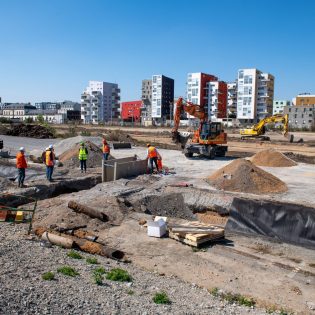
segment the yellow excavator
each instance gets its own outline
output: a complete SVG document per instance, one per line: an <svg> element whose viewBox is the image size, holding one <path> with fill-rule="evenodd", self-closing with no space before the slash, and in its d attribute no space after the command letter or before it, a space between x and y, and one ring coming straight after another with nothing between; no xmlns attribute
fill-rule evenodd
<svg viewBox="0 0 315 315"><path fill-rule="evenodd" d="M268 124L273 123L281 123L283 126L283 135L288 138L290 143L292 143L294 138L293 134L289 134L289 125L288 116L287 114L285 115L278 114L265 118L261 120L256 124L250 128L245 129L241 129L240 132L241 138L242 140L250 138L261 139L261 140L270 141L270 137L264 135L266 130L265 126Z"/></svg>

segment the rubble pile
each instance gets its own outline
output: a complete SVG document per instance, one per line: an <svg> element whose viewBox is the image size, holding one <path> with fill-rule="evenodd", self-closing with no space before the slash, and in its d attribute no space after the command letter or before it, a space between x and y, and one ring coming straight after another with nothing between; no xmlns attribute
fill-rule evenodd
<svg viewBox="0 0 315 315"><path fill-rule="evenodd" d="M42 139L50 139L54 138L54 134L53 133L50 129L46 127L41 125L23 124L19 124L13 126L8 130L6 134L12 136L28 137Z"/></svg>
<svg viewBox="0 0 315 315"><path fill-rule="evenodd" d="M267 149L257 153L251 158L251 162L255 164L255 165L271 167L287 167L296 166L297 164L296 162L291 159L280 152L273 149Z"/></svg>
<svg viewBox="0 0 315 315"><path fill-rule="evenodd" d="M60 155L58 157L60 162L62 162L63 166L70 168L75 168L80 166L80 163L78 158L80 146L80 143L76 143L78 144L75 144L67 150ZM90 168L101 167L102 165L103 154L101 148L89 141L85 141L85 147L87 148L88 152L87 167Z"/></svg>
<svg viewBox="0 0 315 315"><path fill-rule="evenodd" d="M129 142L134 143L134 139L127 133L121 130L104 130L106 131L106 135L105 137L107 141L120 142Z"/></svg>
<svg viewBox="0 0 315 315"><path fill-rule="evenodd" d="M220 169L206 179L209 184L219 189L238 192L258 194L277 193L281 193L287 191L287 185L278 178L254 165L253 163L247 160L243 159L237 159L232 162L226 166Z"/></svg>

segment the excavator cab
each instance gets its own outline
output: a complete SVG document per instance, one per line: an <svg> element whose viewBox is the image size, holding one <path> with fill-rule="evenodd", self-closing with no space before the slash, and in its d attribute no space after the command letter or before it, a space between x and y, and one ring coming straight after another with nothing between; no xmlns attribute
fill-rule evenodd
<svg viewBox="0 0 315 315"><path fill-rule="evenodd" d="M222 124L218 122L206 122L202 124L202 125L200 133L200 140L204 141L209 140L215 139L216 137L220 135L223 130L222 128Z"/></svg>

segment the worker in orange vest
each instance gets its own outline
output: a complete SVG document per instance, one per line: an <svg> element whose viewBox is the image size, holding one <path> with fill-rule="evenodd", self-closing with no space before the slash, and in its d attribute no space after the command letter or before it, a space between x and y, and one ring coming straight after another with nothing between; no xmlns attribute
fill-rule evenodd
<svg viewBox="0 0 315 315"><path fill-rule="evenodd" d="M50 145L47 149L46 147L45 155L46 173L47 180L51 182L52 180L52 176L54 168L55 162L55 156L54 152L53 145Z"/></svg>
<svg viewBox="0 0 315 315"><path fill-rule="evenodd" d="M25 171L27 167L27 164L25 156L25 151L24 147L20 147L19 151L16 156L16 166L18 170L18 187L23 188L21 187L25 187L24 185L25 175Z"/></svg>
<svg viewBox="0 0 315 315"><path fill-rule="evenodd" d="M103 139L103 156L104 160L108 160L110 153L110 147L106 140L107 139Z"/></svg>
<svg viewBox="0 0 315 315"><path fill-rule="evenodd" d="M157 149L155 147L148 143L147 146L148 147L147 154L147 159L149 159L150 165L150 172L152 175L154 167L153 164L153 163L155 164L157 171L158 172L159 172L158 161L158 154L159 156Z"/></svg>

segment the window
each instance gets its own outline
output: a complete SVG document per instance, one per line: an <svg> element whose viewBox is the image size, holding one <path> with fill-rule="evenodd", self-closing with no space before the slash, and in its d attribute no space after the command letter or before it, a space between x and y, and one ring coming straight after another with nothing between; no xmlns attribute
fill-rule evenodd
<svg viewBox="0 0 315 315"><path fill-rule="evenodd" d="M294 118L297 118L297 114L296 115L295 113Z"/></svg>
<svg viewBox="0 0 315 315"><path fill-rule="evenodd" d="M309 117L312 117L312 114L309 114Z"/></svg>
<svg viewBox="0 0 315 315"><path fill-rule="evenodd" d="M312 123L312 120L307 121L310 123Z"/></svg>
<svg viewBox="0 0 315 315"><path fill-rule="evenodd" d="M242 70L239 71L239 76L238 77L239 79L243 79L244 75L244 71Z"/></svg>
<svg viewBox="0 0 315 315"><path fill-rule="evenodd" d="M291 112L291 108L289 108L289 112Z"/></svg>

